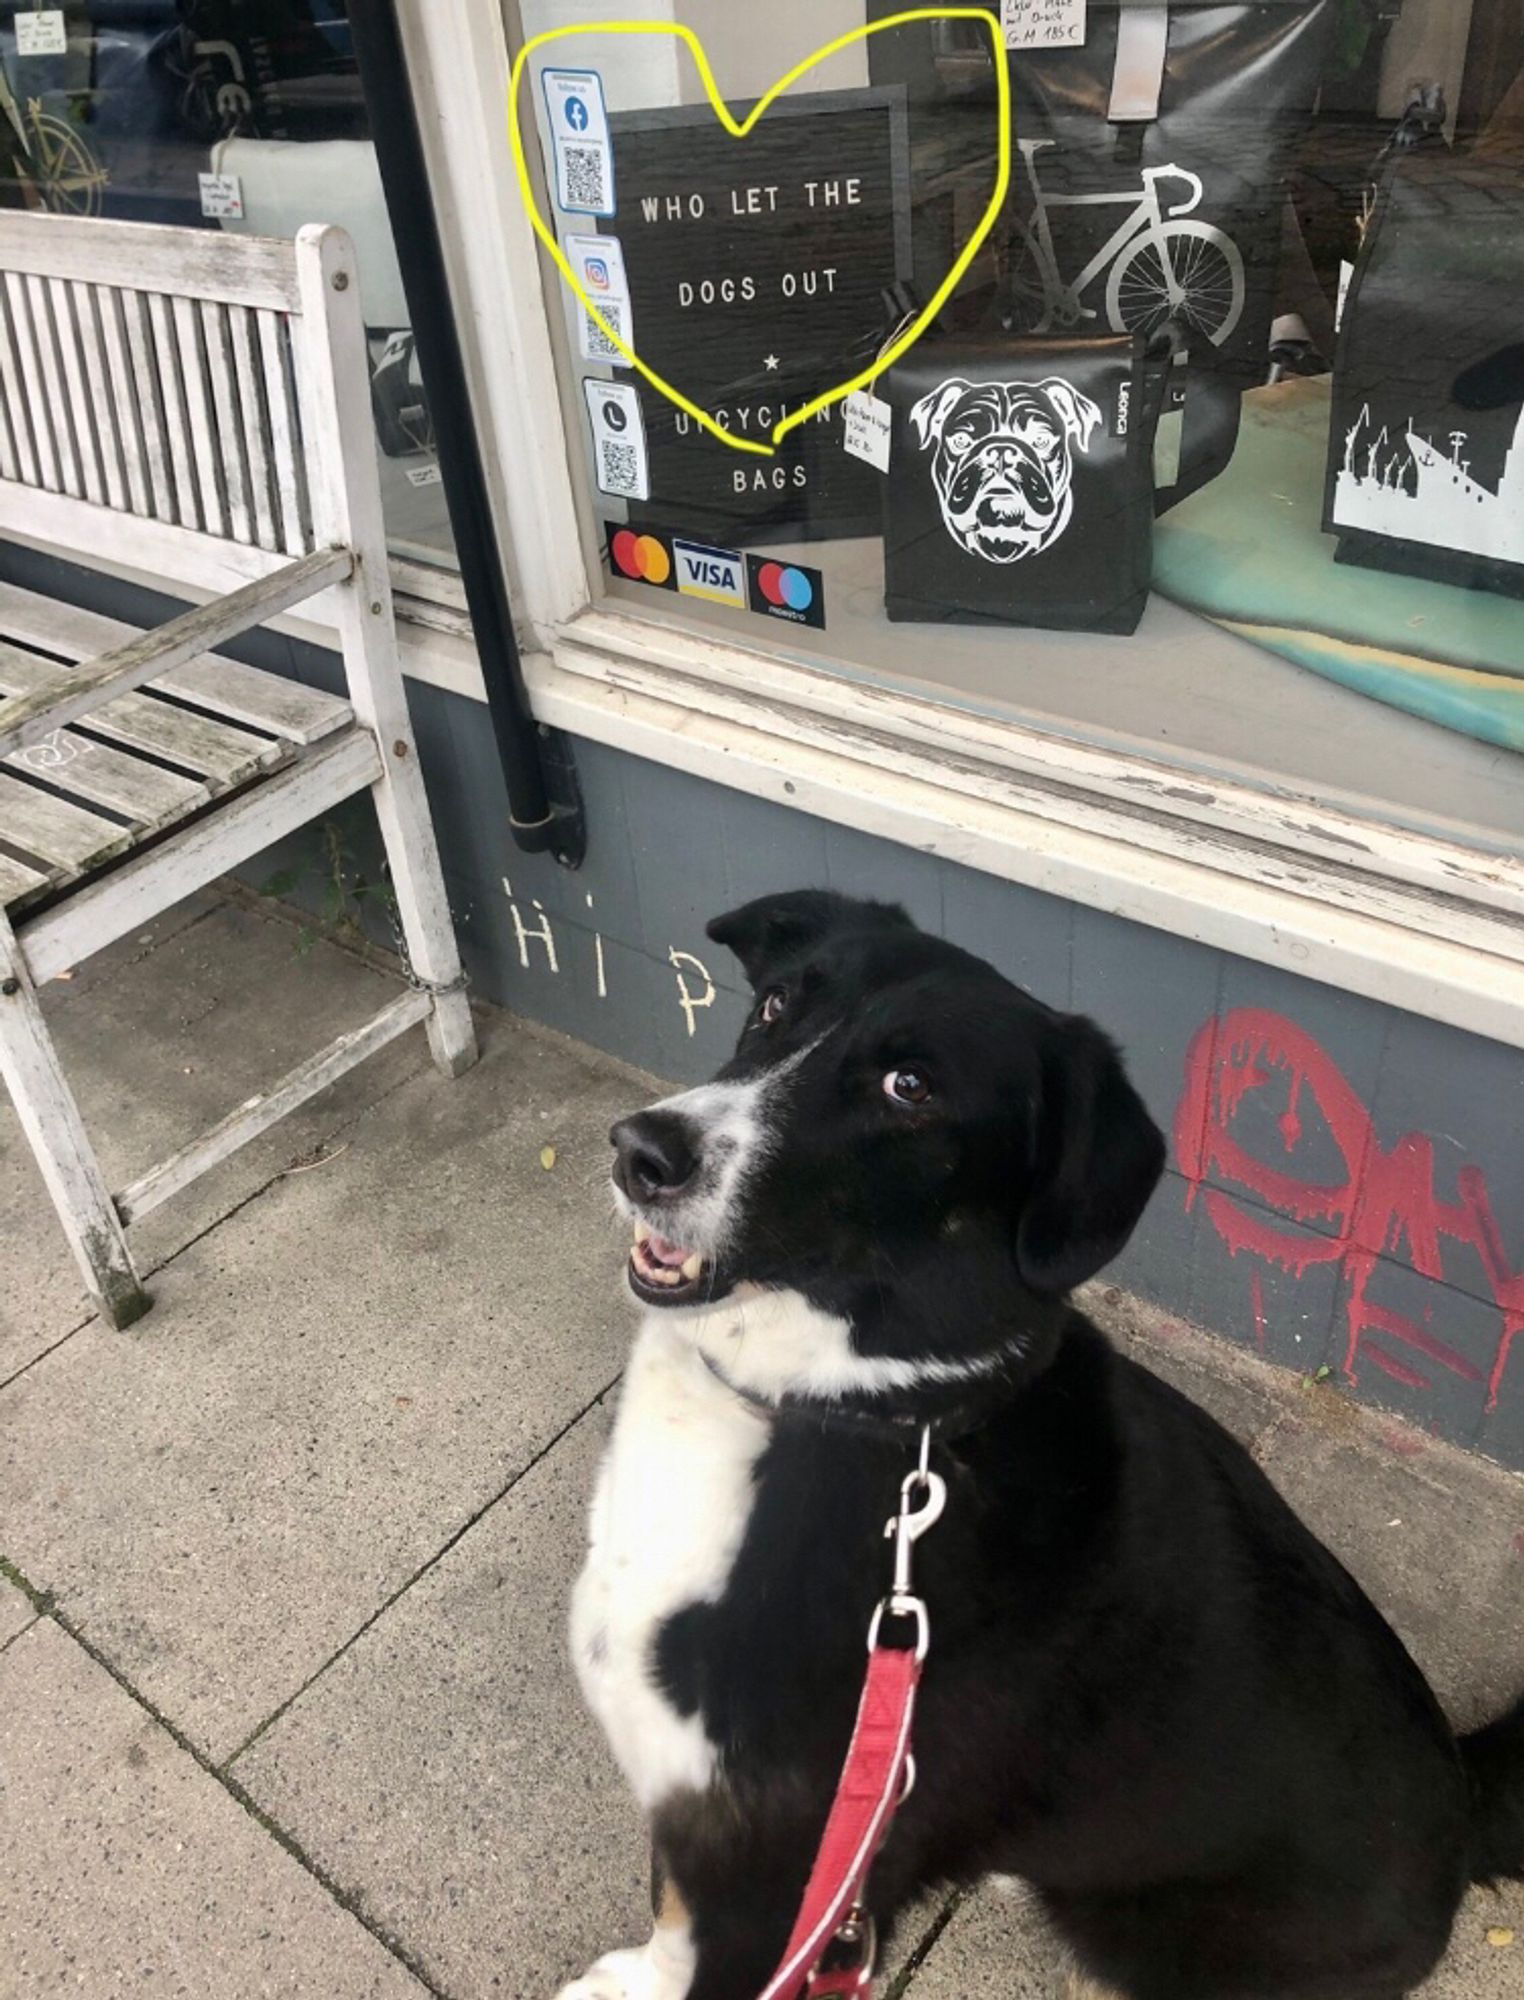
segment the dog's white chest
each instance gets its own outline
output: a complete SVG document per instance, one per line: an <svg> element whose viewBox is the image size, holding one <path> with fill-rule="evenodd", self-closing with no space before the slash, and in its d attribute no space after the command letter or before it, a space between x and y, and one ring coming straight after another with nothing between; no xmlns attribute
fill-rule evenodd
<svg viewBox="0 0 1524 2000"><path fill-rule="evenodd" d="M646 1322L633 1348L613 1433L595 1486L586 1563L574 1593L571 1622L572 1653L583 1692L639 1801L650 1812L672 1790L705 1787L713 1775L716 1753L698 1717L680 1716L657 1688L654 1649L662 1623L688 1605L721 1597L742 1541L753 1500L753 1469L769 1438L769 1425L711 1375L688 1337L653 1314Z"/></svg>

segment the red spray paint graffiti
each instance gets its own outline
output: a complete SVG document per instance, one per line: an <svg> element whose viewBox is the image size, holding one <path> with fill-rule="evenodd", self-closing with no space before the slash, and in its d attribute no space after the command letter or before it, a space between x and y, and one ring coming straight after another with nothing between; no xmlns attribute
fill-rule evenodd
<svg viewBox="0 0 1524 2000"><path fill-rule="evenodd" d="M1347 1331L1342 1371L1353 1384L1365 1360L1412 1389L1432 1387L1431 1365L1487 1388L1487 1409L1495 1408L1515 1336L1524 1330L1524 1271L1511 1269L1483 1171L1470 1164L1459 1169L1456 1201L1442 1200L1436 1190L1433 1139L1408 1133L1386 1149L1376 1136L1370 1112L1324 1049L1294 1023L1272 1012L1242 1008L1205 1023L1192 1042L1175 1123L1176 1150L1193 1204L1198 1195L1229 1251L1248 1250L1300 1277L1314 1264L1338 1263L1347 1277ZM1368 1292L1379 1258L1402 1256L1424 1277L1445 1280L1445 1247L1465 1245L1478 1254L1500 1316L1498 1345L1486 1370L1414 1321L1381 1305ZM1289 1159L1305 1133L1304 1108L1315 1107L1337 1146L1343 1173L1331 1184L1310 1182L1251 1153L1234 1135L1235 1116L1251 1092L1284 1087L1287 1104L1277 1123ZM1257 1336L1263 1345L1265 1315L1258 1273L1253 1280ZM1277 1217L1326 1228L1327 1235L1277 1227ZM1234 1187L1275 1213L1269 1215L1234 1198Z"/></svg>

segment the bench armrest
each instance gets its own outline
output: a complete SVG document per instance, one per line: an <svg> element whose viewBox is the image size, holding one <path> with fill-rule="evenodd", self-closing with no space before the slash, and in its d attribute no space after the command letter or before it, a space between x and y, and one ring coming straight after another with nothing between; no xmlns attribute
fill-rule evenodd
<svg viewBox="0 0 1524 2000"><path fill-rule="evenodd" d="M173 669L352 574L356 562L349 549L322 549L272 570L270 574L193 609L73 670L65 688L47 688L0 702L0 758L31 745L111 699Z"/></svg>

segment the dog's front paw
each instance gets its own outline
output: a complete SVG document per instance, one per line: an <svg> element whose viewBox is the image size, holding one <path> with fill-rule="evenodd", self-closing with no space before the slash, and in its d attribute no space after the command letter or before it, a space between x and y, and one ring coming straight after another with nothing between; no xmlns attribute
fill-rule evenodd
<svg viewBox="0 0 1524 2000"><path fill-rule="evenodd" d="M666 2000L673 1989L661 1983L660 1969L654 1965L647 1949L617 1951L604 1956L580 1978L563 1987L555 2000Z"/></svg>

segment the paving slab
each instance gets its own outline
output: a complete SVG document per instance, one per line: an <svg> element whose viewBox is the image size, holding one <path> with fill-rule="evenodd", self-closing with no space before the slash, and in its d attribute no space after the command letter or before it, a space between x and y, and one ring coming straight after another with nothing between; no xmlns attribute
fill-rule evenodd
<svg viewBox="0 0 1524 2000"><path fill-rule="evenodd" d="M119 1188L396 995L401 982L323 939L298 952L299 928L272 910L251 909L207 891L43 989L44 1012L110 1185ZM140 1269L149 1273L291 1163L309 1156L362 1109L429 1064L422 1029L399 1040L181 1194L131 1233ZM92 1311L7 1096L0 1087L0 1241L6 1245L5 1285L0 1290L0 1382L90 1317Z"/></svg>
<svg viewBox="0 0 1524 2000"><path fill-rule="evenodd" d="M1500 1711L1524 1686L1524 1479L1397 1422L1372 1416L1329 1387L1309 1390L1275 1433L1264 1469L1301 1516L1339 1557L1402 1637L1457 1728L1471 1728Z"/></svg>
<svg viewBox="0 0 1524 2000"><path fill-rule="evenodd" d="M642 1819L578 1693L568 1657L566 1627L570 1590L582 1558L587 1500L610 1417L602 1407L585 1418L257 1740L231 1767L238 1780L376 1923L401 1940L426 1977L457 2000L544 2000L605 1950L639 1941L649 1930L648 1859Z"/></svg>
<svg viewBox="0 0 1524 2000"><path fill-rule="evenodd" d="M887 2000L898 2000L901 1991L914 2000L1064 2000L1064 1954L1052 1937L1034 1897L1015 1883L1005 1890L985 1885L958 1909L909 1981L888 1989ZM1505 1893L1473 1890L1459 1913L1446 1959L1413 2000L1517 2000L1524 1987L1524 1885L1511 1885ZM1512 1944L1490 1943L1488 1933L1514 1933Z"/></svg>
<svg viewBox="0 0 1524 2000"><path fill-rule="evenodd" d="M909 1980L889 1988L888 2000L899 2000L900 1991L917 2000L1063 2000L1063 1955L1054 1942L1034 1897L1025 1885L1012 1881L986 1884L961 1904Z"/></svg>
<svg viewBox="0 0 1524 2000"><path fill-rule="evenodd" d="M616 1280L623 1247L606 1218L607 1127L652 1085L558 1039L495 1016L479 1066L454 1084L426 1069L361 1118L326 1163L277 1181L163 1269L156 1309L126 1336L92 1322L0 1391L0 1511L6 1554L169 1719L216 1760L225 1757L513 1479L618 1373L630 1320Z"/></svg>
<svg viewBox="0 0 1524 2000"><path fill-rule="evenodd" d="M42 1618L0 1655L0 1985L11 1995L147 1996L226 2000L421 2000L427 1989L375 1938L125 1691L51 1620Z"/></svg>
<svg viewBox="0 0 1524 2000"><path fill-rule="evenodd" d="M30 1599L6 1579L0 1577L0 1650L7 1645L33 1622L37 1614Z"/></svg>
<svg viewBox="0 0 1524 2000"><path fill-rule="evenodd" d="M454 2000L543 2000L607 1949L640 1941L649 1930L648 1851L643 1821L575 1684L565 1638L570 1592L581 1563L592 1478L613 1412L607 1403L590 1413L230 1766L233 1776ZM934 1923L945 1898L930 1898L905 1919L886 1963L891 1978Z"/></svg>

